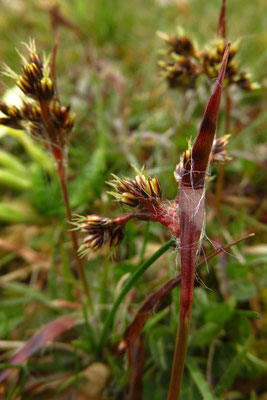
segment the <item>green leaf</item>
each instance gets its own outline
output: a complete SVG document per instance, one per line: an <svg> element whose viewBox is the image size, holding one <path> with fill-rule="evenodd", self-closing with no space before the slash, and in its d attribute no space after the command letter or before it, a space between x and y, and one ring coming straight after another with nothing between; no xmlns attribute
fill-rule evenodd
<svg viewBox="0 0 267 400"><path fill-rule="evenodd" d="M213 395L210 387L208 383L205 379L200 369L192 358L187 358L186 362L186 366L193 380L202 396L203 400L216 400L216 399Z"/></svg>
<svg viewBox="0 0 267 400"><path fill-rule="evenodd" d="M235 310L234 314L237 315L246 316L251 318L260 319L261 319L261 315L258 313L252 310Z"/></svg>
<svg viewBox="0 0 267 400"><path fill-rule="evenodd" d="M26 132L21 130L7 129L7 134L17 139L22 145L26 151L31 157L31 158L39 164L46 172L51 173L53 169L53 164L50 155L48 155L46 151L41 148L39 144L35 143L35 142Z"/></svg>
<svg viewBox="0 0 267 400"><path fill-rule="evenodd" d="M174 345L173 340L173 331L168 327L159 326L152 330L149 335L149 344L152 357L156 365L162 370L167 370L169 367L169 363L168 352L172 350Z"/></svg>
<svg viewBox="0 0 267 400"><path fill-rule="evenodd" d="M229 389L234 381L240 370L242 366L242 363L246 355L251 344L251 337L249 337L247 341L245 343L243 347L240 346L240 347L237 354L233 359L228 367L220 379L219 383L218 384L215 389L215 393L219 396L223 391Z"/></svg>
<svg viewBox="0 0 267 400"><path fill-rule="evenodd" d="M250 266L247 264L233 263L229 263L227 266L227 275L229 279L243 278L247 278L250 272Z"/></svg>
<svg viewBox="0 0 267 400"><path fill-rule="evenodd" d="M71 270L70 264L65 247L62 243L61 248L62 267L62 271L64 280L64 286L65 296L66 300L70 301L74 301L73 290L73 278Z"/></svg>
<svg viewBox="0 0 267 400"><path fill-rule="evenodd" d="M207 323L211 322L216 323L221 326L222 326L226 323L225 322L229 320L233 314L234 310L234 304L229 303L215 304L214 303L209 305L209 309L206 310L205 315L205 320Z"/></svg>
<svg viewBox="0 0 267 400"><path fill-rule="evenodd" d="M4 221L10 223L15 223L30 222L38 220L39 218L29 206L27 203L17 201L15 202L1 202L0 205L0 221Z"/></svg>
<svg viewBox="0 0 267 400"><path fill-rule="evenodd" d="M26 296L28 300L34 300L39 302L49 307L51 307L48 297L48 296L41 292L28 285L25 285L20 283L12 282L13 283L9 282L10 283L5 283L5 284L4 288L9 291Z"/></svg>
<svg viewBox="0 0 267 400"><path fill-rule="evenodd" d="M2 150L0 150L0 165L2 165L6 168L15 172L21 175L21 176L25 176L27 173L27 171L25 167L21 161L16 157L6 151Z"/></svg>
<svg viewBox="0 0 267 400"><path fill-rule="evenodd" d="M35 164L31 167L32 181L32 185L31 202L40 213L44 217L48 217L61 216L65 215L61 191L59 182L58 178L55 174L48 178L44 173L39 166Z"/></svg>
<svg viewBox="0 0 267 400"><path fill-rule="evenodd" d="M80 170L78 175L74 182L71 182L70 187L70 199L72 207L76 207L82 204L88 203L88 200L92 193L93 192L95 196L99 196L102 190L102 187L105 181L105 165L106 167L105 153L104 149L99 148L92 153L88 163Z"/></svg>
<svg viewBox="0 0 267 400"><path fill-rule="evenodd" d="M210 322L204 325L190 336L189 341L189 345L191 346L198 347L208 345L219 332L222 328L217 324L213 322Z"/></svg>
<svg viewBox="0 0 267 400"><path fill-rule="evenodd" d="M233 295L235 296L238 301L246 301L252 298L256 293L256 288L251 282L245 281L241 281L233 283L232 288Z"/></svg>
<svg viewBox="0 0 267 400"><path fill-rule="evenodd" d="M24 176L20 175L15 171L10 170L6 169L0 169L0 184L2 184L9 187L20 190L26 190L30 188L31 186L31 181Z"/></svg>

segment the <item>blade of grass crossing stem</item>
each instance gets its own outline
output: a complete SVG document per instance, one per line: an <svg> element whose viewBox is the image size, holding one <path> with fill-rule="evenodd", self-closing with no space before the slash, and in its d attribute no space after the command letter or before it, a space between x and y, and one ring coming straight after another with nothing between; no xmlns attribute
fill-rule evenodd
<svg viewBox="0 0 267 400"><path fill-rule="evenodd" d="M115 301L104 323L103 329L100 336L98 348L98 351L101 352L106 340L108 332L113 323L116 312L120 305L123 300L129 292L136 282L153 263L163 254L171 247L174 245L174 241L171 239L166 243L159 249L147 260L136 270L124 287Z"/></svg>
<svg viewBox="0 0 267 400"><path fill-rule="evenodd" d="M186 362L186 366L190 374L192 379L197 387L204 400L216 400L216 398L214 397L208 384L200 369L192 358L189 358Z"/></svg>
<svg viewBox="0 0 267 400"><path fill-rule="evenodd" d="M196 254L197 252L202 232L205 212L204 208L205 180L211 152L216 130L218 114L221 98L223 81L228 58L230 44L228 43L226 47L218 77L209 100L201 123L200 128L192 148L191 153L185 162L179 187L178 201L179 207L180 231L181 285L179 324L175 347L168 400L177 400L179 397L181 386L187 345L190 327L191 309L192 309Z"/></svg>
<svg viewBox="0 0 267 400"><path fill-rule="evenodd" d="M145 300L143 304L136 314L133 320L130 324L126 329L124 333L123 338L119 346L122 350L126 348L126 346L131 346L140 334L146 322L157 305L180 283L181 277L181 273L178 273L175 278L172 279L167 282L155 292L149 295ZM197 264L195 268L198 269L201 265L232 246L250 237L255 235L252 233L225 245L215 250L200 260ZM248 316L256 318L256 314L259 315L252 310ZM244 310L240 310L241 312L246 311ZM239 311L237 309L236 313Z"/></svg>

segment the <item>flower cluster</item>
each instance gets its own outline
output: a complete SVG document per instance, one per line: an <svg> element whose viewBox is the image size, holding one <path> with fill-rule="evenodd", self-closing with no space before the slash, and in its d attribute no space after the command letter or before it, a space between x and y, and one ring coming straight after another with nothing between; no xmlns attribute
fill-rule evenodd
<svg viewBox="0 0 267 400"><path fill-rule="evenodd" d="M124 236L124 228L125 224L119 223L115 220L97 215L89 215L86 217L78 217L76 224L83 233L87 233L80 248L80 254L86 253L91 250L95 251L99 249L107 243L111 248L119 245L122 240Z"/></svg>
<svg viewBox="0 0 267 400"><path fill-rule="evenodd" d="M221 137L215 140L213 144L210 160L211 162L215 162L224 163L230 160L231 160L231 158L228 154L227 150L227 146L229 142L230 135L229 134Z"/></svg>
<svg viewBox="0 0 267 400"><path fill-rule="evenodd" d="M194 89L196 85L197 79L200 75L204 75L211 79L213 79L217 77L223 55L227 44L225 38L219 38L209 44L207 48L202 50L184 34L181 28L178 28L178 35L168 35L167 33L159 32L158 35L167 45L167 49L159 51L163 55L163 59L158 62L161 72L162 77L167 80L170 88ZM240 70L239 64L236 59L238 47L238 43L234 43L230 48L228 62L225 75L225 84L228 86L235 85L244 90L252 90L257 89L259 85L250 81L249 74Z"/></svg>
<svg viewBox="0 0 267 400"><path fill-rule="evenodd" d="M19 75L14 72L6 65L4 74L16 80L17 85L25 95L20 108L0 102L0 110L5 116L0 119L0 124L17 129L24 129L32 135L42 141L47 148L51 151L56 159L61 158L66 143L73 128L74 121L74 117L70 110L70 106L66 107L62 106L56 95L55 84L51 76L52 74L48 59L42 61L36 49L34 41L30 41L29 45L25 45L29 53L27 58L20 54L21 60L22 73Z"/></svg>
<svg viewBox="0 0 267 400"><path fill-rule="evenodd" d="M129 220L134 219L145 221L152 221L161 223L169 229L175 237L178 237L180 228L177 216L177 205L175 201L163 201L161 187L158 179L155 175L152 179L143 170L139 171L134 167L137 174L134 179L126 178L121 179L114 175L113 176L114 179L108 183L116 190L113 192L107 192L116 198L121 203L135 209L133 213L113 219L108 218L95 215L90 215L86 217L79 217L76 222L78 229L87 234L80 249L83 255L89 251L96 251L107 243L111 247L115 247L120 243L123 238L125 225Z"/></svg>
<svg viewBox="0 0 267 400"><path fill-rule="evenodd" d="M77 221L77 228L87 234L81 248L82 254L91 250L95 251L108 242L111 247L117 245L122 240L125 224L132 218L148 221L158 222L167 227L176 240L182 240L184 249L188 248L185 242L185 234L181 236L182 229L186 228L186 232L196 253L197 246L203 225L204 211L204 198L205 182L208 166L211 161L225 161L227 157L226 148L229 135L214 141L223 82L229 53L230 43L227 44L222 63L216 83L205 111L199 132L192 146L189 141L189 147L185 152L176 168L174 174L179 186L179 191L175 200L169 201L163 201L161 187L157 177L150 178L144 170L139 171L135 168L136 174L134 179L126 178L122 179L114 175L110 184L115 190L112 195L123 204L135 209L133 213L114 219L107 218L94 215L88 216ZM193 52L192 47L185 40L178 45L182 48L187 48L187 52ZM196 242L192 235L196 235ZM197 214L200 218L194 218ZM189 258L193 255L192 251Z"/></svg>
<svg viewBox="0 0 267 400"><path fill-rule="evenodd" d="M108 192L112 195L119 201L126 205L132 207L136 207L143 210L149 200L153 204L157 204L161 199L162 193L159 181L155 175L152 179L145 174L137 170L137 174L133 181L128 178L121 179L113 174L113 180L109 184L114 187L116 192Z"/></svg>
<svg viewBox="0 0 267 400"><path fill-rule="evenodd" d="M168 47L160 52L163 56L163 59L158 61L158 64L161 70L161 74L164 79L166 79L170 88L176 88L191 89L195 88L197 78L202 73L202 69L198 61L198 51L194 43L180 30L180 36L173 35L169 35L163 32L158 32L158 36L166 43Z"/></svg>

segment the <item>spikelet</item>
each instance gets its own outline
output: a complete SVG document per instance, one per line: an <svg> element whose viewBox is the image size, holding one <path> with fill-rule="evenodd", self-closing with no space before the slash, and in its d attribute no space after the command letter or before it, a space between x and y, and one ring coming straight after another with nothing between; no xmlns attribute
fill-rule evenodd
<svg viewBox="0 0 267 400"><path fill-rule="evenodd" d="M133 180L129 178L125 178L121 179L115 175L112 174L113 178L108 184L115 188L115 192L107 192L116 198L120 202L131 207L136 207L140 209L144 209L144 203L148 201L153 203L157 203L161 200L162 194L161 187L158 179L155 175L152 179L143 171L145 170L140 171L133 166L137 174Z"/></svg>

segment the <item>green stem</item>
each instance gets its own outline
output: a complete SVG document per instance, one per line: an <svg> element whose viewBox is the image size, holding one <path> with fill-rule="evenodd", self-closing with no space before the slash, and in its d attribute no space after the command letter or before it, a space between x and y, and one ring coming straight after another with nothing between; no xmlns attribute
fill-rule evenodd
<svg viewBox="0 0 267 400"><path fill-rule="evenodd" d="M123 288L119 295L115 301L104 323L103 329L101 333L98 348L100 353L103 347L109 330L113 322L115 314L121 303L126 296L129 292L136 282L153 263L163 254L171 247L174 245L174 241L171 239L154 253L151 257L142 264L135 272Z"/></svg>

